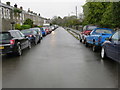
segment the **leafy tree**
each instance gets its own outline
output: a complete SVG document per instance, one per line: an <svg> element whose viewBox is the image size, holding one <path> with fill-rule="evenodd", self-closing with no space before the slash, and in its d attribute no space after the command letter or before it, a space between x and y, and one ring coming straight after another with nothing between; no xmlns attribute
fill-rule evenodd
<svg viewBox="0 0 120 90"><path fill-rule="evenodd" d="M120 17L120 2L87 2L83 7L83 9L85 17L83 23L83 25L91 24L95 24L100 25L103 27L113 28L118 27L120 27L120 21L119 23Z"/></svg>
<svg viewBox="0 0 120 90"><path fill-rule="evenodd" d="M27 18L23 24L26 25L30 25L28 26L33 27L33 21L32 20L28 18L28 20Z"/></svg>
<svg viewBox="0 0 120 90"><path fill-rule="evenodd" d="M15 24L15 29L20 30L22 29L20 24Z"/></svg>

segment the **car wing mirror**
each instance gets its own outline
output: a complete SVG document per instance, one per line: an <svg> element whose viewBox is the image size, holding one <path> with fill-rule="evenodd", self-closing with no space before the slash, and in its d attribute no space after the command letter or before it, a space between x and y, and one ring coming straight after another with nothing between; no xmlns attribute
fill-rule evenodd
<svg viewBox="0 0 120 90"><path fill-rule="evenodd" d="M111 39L109 38L104 39L108 41Z"/></svg>
<svg viewBox="0 0 120 90"><path fill-rule="evenodd" d="M28 38L28 36L24 36L24 38Z"/></svg>
<svg viewBox="0 0 120 90"><path fill-rule="evenodd" d="M111 36L110 38L106 38L105 40L110 41L112 40Z"/></svg>

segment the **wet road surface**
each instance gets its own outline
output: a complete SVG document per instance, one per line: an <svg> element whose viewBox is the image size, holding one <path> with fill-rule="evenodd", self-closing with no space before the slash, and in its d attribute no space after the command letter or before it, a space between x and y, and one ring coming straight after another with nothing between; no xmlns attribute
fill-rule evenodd
<svg viewBox="0 0 120 90"><path fill-rule="evenodd" d="M28 49L24 50L23 55L19 57L13 56L3 56L2 60L3 68L3 77L2 85L3 83L3 88L113 88L117 87L118 82L117 71L118 63L108 59L109 60L102 60L100 57L99 53L94 53L91 49L87 48L66 31L62 28L60 27L42 40L41 44L34 46L29 50Z"/></svg>

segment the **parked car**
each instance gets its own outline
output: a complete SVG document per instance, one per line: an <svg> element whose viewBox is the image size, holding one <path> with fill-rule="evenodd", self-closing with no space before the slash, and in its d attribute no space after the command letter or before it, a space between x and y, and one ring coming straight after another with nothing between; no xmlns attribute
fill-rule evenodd
<svg viewBox="0 0 120 90"><path fill-rule="evenodd" d="M45 32L44 28L41 27L40 30L41 28L42 36L46 36L46 30Z"/></svg>
<svg viewBox="0 0 120 90"><path fill-rule="evenodd" d="M53 31L50 25L49 27L47 27L50 33Z"/></svg>
<svg viewBox="0 0 120 90"><path fill-rule="evenodd" d="M55 26L51 26L52 31L54 31L55 30Z"/></svg>
<svg viewBox="0 0 120 90"><path fill-rule="evenodd" d="M118 31L108 40L103 43L101 52L101 56L103 59L107 57L108 57L116 61L120 62L120 30Z"/></svg>
<svg viewBox="0 0 120 90"><path fill-rule="evenodd" d="M40 36L38 35L36 31L28 29L24 30L21 30L22 33L30 39L31 43L34 43L36 45L41 42Z"/></svg>
<svg viewBox="0 0 120 90"><path fill-rule="evenodd" d="M13 53L19 56L22 55L22 50L26 48L31 48L31 44L30 40L26 37L18 30L11 30L4 32L0 32L0 54L8 54Z"/></svg>
<svg viewBox="0 0 120 90"><path fill-rule="evenodd" d="M105 40L110 37L114 34L114 31L112 29L104 28L97 28L93 30L90 34L91 35L86 36L85 44L86 46L91 45L93 46L93 51L95 51L99 48L97 47L101 47Z"/></svg>
<svg viewBox="0 0 120 90"><path fill-rule="evenodd" d="M40 37L41 40L43 38L42 34L42 30L41 32L40 28L30 28L30 30L33 30L37 32L37 33Z"/></svg>
<svg viewBox="0 0 120 90"><path fill-rule="evenodd" d="M44 31L45 29L46 34L50 34L49 28L47 27L43 27Z"/></svg>
<svg viewBox="0 0 120 90"><path fill-rule="evenodd" d="M80 42L85 43L86 37L88 35L93 31L91 30L95 30L93 29L98 28L98 26L88 25L87 25L83 27L83 31L80 33L79 38Z"/></svg>

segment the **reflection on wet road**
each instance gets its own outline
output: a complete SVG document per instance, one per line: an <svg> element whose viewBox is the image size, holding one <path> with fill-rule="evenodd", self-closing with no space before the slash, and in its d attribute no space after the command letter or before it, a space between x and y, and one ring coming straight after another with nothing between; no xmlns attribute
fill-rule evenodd
<svg viewBox="0 0 120 90"><path fill-rule="evenodd" d="M117 77L117 69L118 63L108 59L109 60L101 60L99 53L93 53L91 49L87 48L72 36L66 31L62 28L59 28L51 34L43 38L42 42L36 46L34 46L29 50L24 50L23 54L21 57L9 56L3 56L3 88L112 88L117 87L117 82L118 84Z"/></svg>

